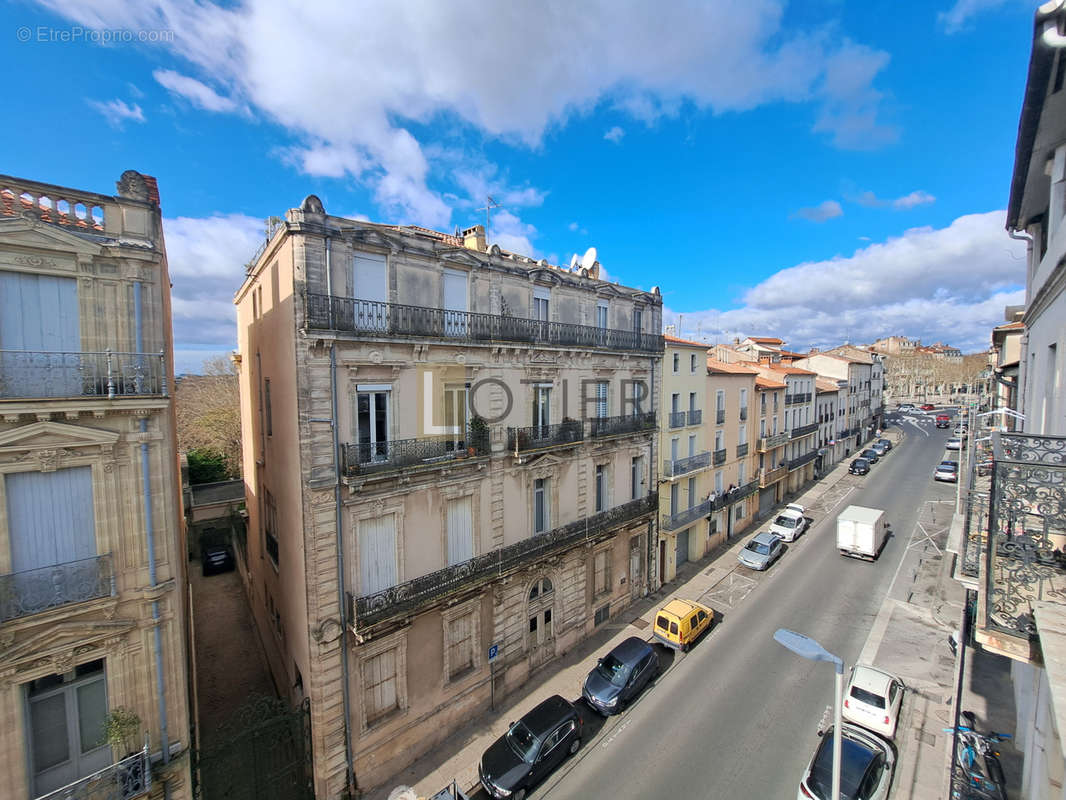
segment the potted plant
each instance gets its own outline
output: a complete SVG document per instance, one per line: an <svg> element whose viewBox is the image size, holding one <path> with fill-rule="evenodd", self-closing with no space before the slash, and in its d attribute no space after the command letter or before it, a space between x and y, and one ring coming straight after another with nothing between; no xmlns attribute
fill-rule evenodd
<svg viewBox="0 0 1066 800"><path fill-rule="evenodd" d="M487 422L479 415L475 414L470 418L469 429L470 433L469 452L471 456L475 455L480 452L483 453L489 449L489 430Z"/></svg>
<svg viewBox="0 0 1066 800"><path fill-rule="evenodd" d="M104 731L107 742L117 751L123 753L125 758L137 751L140 736L141 720L135 712L127 708L120 706L110 711L104 719Z"/></svg>

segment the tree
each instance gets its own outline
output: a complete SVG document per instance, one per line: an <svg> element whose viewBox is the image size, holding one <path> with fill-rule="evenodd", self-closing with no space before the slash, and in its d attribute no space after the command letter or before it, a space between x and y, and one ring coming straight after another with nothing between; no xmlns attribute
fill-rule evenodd
<svg viewBox="0 0 1066 800"><path fill-rule="evenodd" d="M228 358L217 357L204 362L202 375L186 375L178 381L175 397L179 449L189 454L191 479L195 451L201 463L208 454L217 454L221 460L223 477L214 480L241 477L241 434L238 375L235 367Z"/></svg>

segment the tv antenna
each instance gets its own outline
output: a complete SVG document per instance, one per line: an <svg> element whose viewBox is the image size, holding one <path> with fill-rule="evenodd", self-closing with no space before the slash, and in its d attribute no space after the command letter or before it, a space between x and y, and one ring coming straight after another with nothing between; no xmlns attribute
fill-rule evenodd
<svg viewBox="0 0 1066 800"><path fill-rule="evenodd" d="M499 208L502 206L489 195L486 195L486 206L481 208L475 209L479 211L485 211L486 215L486 237L488 236L490 227L490 213L493 208Z"/></svg>

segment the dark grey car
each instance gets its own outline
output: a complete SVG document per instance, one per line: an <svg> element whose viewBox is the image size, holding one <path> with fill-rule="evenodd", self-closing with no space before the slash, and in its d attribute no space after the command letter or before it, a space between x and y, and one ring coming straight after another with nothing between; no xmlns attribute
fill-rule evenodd
<svg viewBox="0 0 1066 800"><path fill-rule="evenodd" d="M610 715L618 712L644 688L659 672L659 659L654 649L648 642L637 637L629 637L614 648L608 655L601 659L585 679L582 694L589 705L602 714Z"/></svg>

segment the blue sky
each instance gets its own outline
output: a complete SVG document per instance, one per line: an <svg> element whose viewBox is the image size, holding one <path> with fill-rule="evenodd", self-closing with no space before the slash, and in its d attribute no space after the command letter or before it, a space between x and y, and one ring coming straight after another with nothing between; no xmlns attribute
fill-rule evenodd
<svg viewBox="0 0 1066 800"><path fill-rule="evenodd" d="M1024 248L1002 230L1036 4L1017 0L922 0L878 3L758 0L646 3L610 0L500 4L484 2L225 3L48 0L5 7L8 63L22 65L7 87L8 123L0 131L5 173L107 193L129 167L158 177L173 285L177 369L194 372L205 358L236 347L232 298L268 215L280 215L314 192L330 213L448 230L482 221L486 194L499 201L488 237L503 247L560 264L593 245L612 281L663 291L666 320L687 336L721 341L737 335L779 335L795 348L865 341L895 333L982 350L1007 304L1023 302Z"/></svg>

